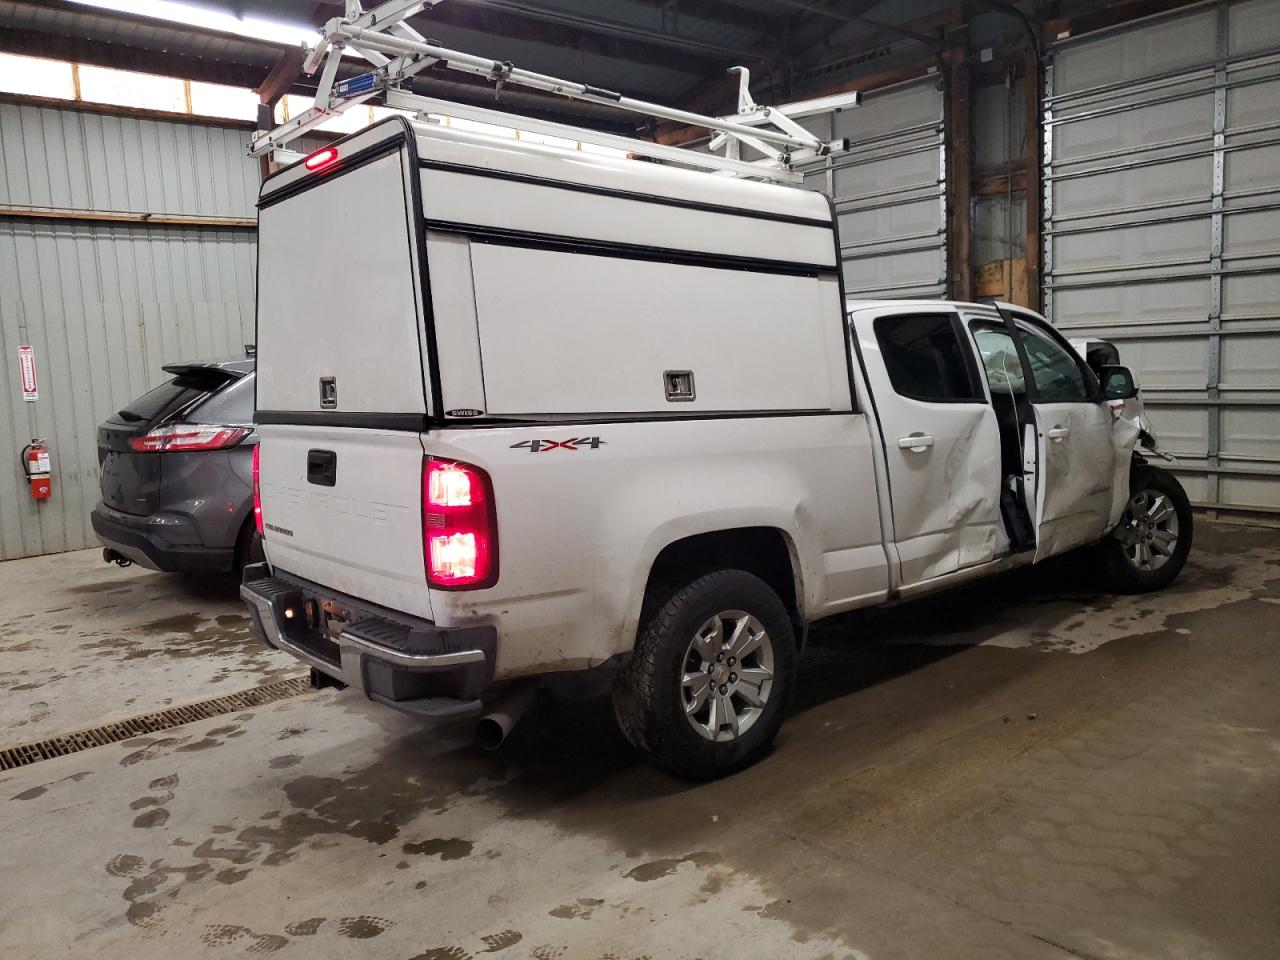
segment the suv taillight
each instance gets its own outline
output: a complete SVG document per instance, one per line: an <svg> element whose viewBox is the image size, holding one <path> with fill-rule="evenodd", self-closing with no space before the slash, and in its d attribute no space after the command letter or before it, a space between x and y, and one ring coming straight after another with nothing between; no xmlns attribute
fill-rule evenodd
<svg viewBox="0 0 1280 960"><path fill-rule="evenodd" d="M492 586L497 581L498 559L496 513L491 480L485 471L475 466L454 461L425 458L423 468L422 488L423 504L423 537L426 572L429 585L439 589L480 589Z"/></svg>
<svg viewBox="0 0 1280 960"><path fill-rule="evenodd" d="M129 445L134 452L147 453L207 451L229 448L236 445L252 432L250 428L203 424L188 424L184 423L158 427L141 436L129 438Z"/></svg>
<svg viewBox="0 0 1280 960"><path fill-rule="evenodd" d="M261 442L253 446L252 457L252 485L254 518L256 530L260 537L264 534L260 480L260 456Z"/></svg>

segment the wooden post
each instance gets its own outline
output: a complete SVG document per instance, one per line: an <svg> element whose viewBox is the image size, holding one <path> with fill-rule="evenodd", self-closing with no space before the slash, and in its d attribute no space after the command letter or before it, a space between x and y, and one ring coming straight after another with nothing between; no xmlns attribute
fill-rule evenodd
<svg viewBox="0 0 1280 960"><path fill-rule="evenodd" d="M301 47L283 50L269 72L257 89L260 105L273 112L276 104L287 92L302 71L303 57ZM265 179L274 168L269 156L265 154L259 158L261 179ZM264 118L260 106L258 127L259 131L271 129L271 125L263 126L264 119L269 119L271 114Z"/></svg>

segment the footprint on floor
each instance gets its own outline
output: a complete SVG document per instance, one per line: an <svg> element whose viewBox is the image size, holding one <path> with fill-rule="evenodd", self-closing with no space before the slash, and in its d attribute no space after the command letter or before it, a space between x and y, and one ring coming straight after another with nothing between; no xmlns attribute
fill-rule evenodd
<svg viewBox="0 0 1280 960"><path fill-rule="evenodd" d="M128 877L138 872L144 864L143 858L135 855L120 854L111 858L105 865L106 872L112 876L121 878Z"/></svg>
<svg viewBox="0 0 1280 960"><path fill-rule="evenodd" d="M459 946L433 948L415 956L410 960L473 960L472 955Z"/></svg>
<svg viewBox="0 0 1280 960"><path fill-rule="evenodd" d="M246 952L255 954L272 953L279 950L288 945L290 941L287 937L271 934L251 934L255 941L248 947Z"/></svg>
<svg viewBox="0 0 1280 960"><path fill-rule="evenodd" d="M162 826L168 821L170 814L168 810L162 807L155 807L135 817L132 824L134 828L143 829L149 829Z"/></svg>
<svg viewBox="0 0 1280 960"><path fill-rule="evenodd" d="M339 934L350 939L369 939L380 935L393 926L393 922L382 918L370 916L345 917L340 920L338 930Z"/></svg>
<svg viewBox="0 0 1280 960"><path fill-rule="evenodd" d="M487 953L494 953L514 945L522 940L523 936L520 932L513 930L505 930L497 933L481 937Z"/></svg>
<svg viewBox="0 0 1280 960"><path fill-rule="evenodd" d="M207 925L205 931L200 938L203 943L210 946L223 946L228 945L252 933L248 928L242 926L225 924Z"/></svg>
<svg viewBox="0 0 1280 960"><path fill-rule="evenodd" d="M179 777L176 773L154 779L148 784L148 789L155 791L160 791L167 794L166 799L172 799L173 793L180 781Z"/></svg>
<svg viewBox="0 0 1280 960"><path fill-rule="evenodd" d="M317 932L321 925L326 922L326 918L316 917L290 923L286 926L285 931L289 936L312 936Z"/></svg>

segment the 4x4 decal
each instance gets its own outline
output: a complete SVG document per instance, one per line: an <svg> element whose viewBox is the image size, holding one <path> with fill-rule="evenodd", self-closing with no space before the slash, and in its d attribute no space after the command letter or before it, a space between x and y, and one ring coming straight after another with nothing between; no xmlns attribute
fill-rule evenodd
<svg viewBox="0 0 1280 960"><path fill-rule="evenodd" d="M597 449L607 443L597 436L593 437L574 438L562 441L543 439L526 440L511 445L511 449L528 449L531 453L548 452L559 449L573 451L583 448Z"/></svg>

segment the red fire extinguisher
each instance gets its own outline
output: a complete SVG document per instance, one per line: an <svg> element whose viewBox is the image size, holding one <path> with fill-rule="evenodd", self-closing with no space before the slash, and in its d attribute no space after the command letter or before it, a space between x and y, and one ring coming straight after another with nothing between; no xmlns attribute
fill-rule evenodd
<svg viewBox="0 0 1280 960"><path fill-rule="evenodd" d="M51 480L50 453L43 441L34 439L23 449L22 460L24 470L29 481L31 494L35 500L49 499L51 495Z"/></svg>

